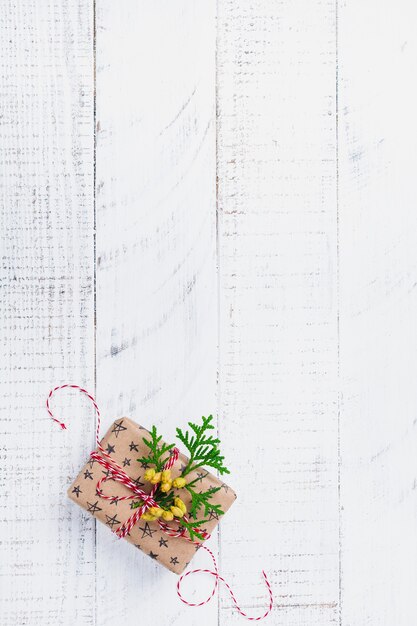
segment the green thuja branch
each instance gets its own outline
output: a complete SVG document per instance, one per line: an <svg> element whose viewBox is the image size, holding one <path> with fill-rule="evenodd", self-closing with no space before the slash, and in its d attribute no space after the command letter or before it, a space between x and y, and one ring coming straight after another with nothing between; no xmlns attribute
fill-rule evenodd
<svg viewBox="0 0 417 626"><path fill-rule="evenodd" d="M193 471L204 466L214 468L221 474L230 473L224 463L224 458L221 454L219 448L220 440L208 431L215 430L212 423L213 417L202 417L202 424L189 423L190 430L183 432L180 428L176 429L177 437L184 445L189 453L189 460L180 475L174 476L171 469L163 469L172 449L174 444L169 445L162 442L162 437L158 435L155 425L151 429L149 439L143 438L143 442L149 449L149 453L137 460L146 468L144 479L157 487L153 496L157 505L148 509L141 517L147 521L161 519L167 522L174 520L186 529L191 540L195 538L203 540L204 536L198 528L223 514L220 504L215 504L211 500L221 487L211 487L204 491L196 491L196 484L206 475L198 473L196 477L188 482L185 477ZM191 498L191 503L187 506L177 493L182 489L186 490ZM132 509L142 505L142 501L132 503ZM199 514L205 518L196 520Z"/></svg>
<svg viewBox="0 0 417 626"><path fill-rule="evenodd" d="M212 512L222 516L223 512L220 505L210 502L210 500L214 494L220 490L220 487L211 487L208 491L204 492L196 492L189 484L185 486L191 497L191 506L190 504L189 514L191 518L195 519L202 506L204 509L204 516L208 515Z"/></svg>
<svg viewBox="0 0 417 626"><path fill-rule="evenodd" d="M166 457L163 456L170 451L174 446L174 444L170 444L160 443L162 436L158 436L156 427L152 426L150 433L151 439L149 440L144 437L143 441L149 449L148 455L140 458L138 461L145 464L155 465L157 472L161 471L169 455Z"/></svg>
<svg viewBox="0 0 417 626"><path fill-rule="evenodd" d="M181 526L183 526L187 531L191 540L197 538L203 541L205 536L198 532L198 528L207 522L208 520L205 519L203 520L189 522L182 519L177 520Z"/></svg>
<svg viewBox="0 0 417 626"><path fill-rule="evenodd" d="M189 452L190 458L182 474L183 477L196 469L203 466L208 466L214 468L221 474L230 473L228 469L223 465L224 456L222 456L218 447L220 442L218 438L207 435L207 431L215 429L212 423L213 415L202 418L203 424L199 425L189 422L192 433L189 431L184 432L179 428L176 429L178 439L182 442Z"/></svg>

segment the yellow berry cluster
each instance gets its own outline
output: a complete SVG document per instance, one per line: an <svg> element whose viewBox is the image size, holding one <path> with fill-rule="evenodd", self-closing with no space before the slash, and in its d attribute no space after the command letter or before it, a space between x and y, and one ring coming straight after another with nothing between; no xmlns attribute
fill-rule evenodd
<svg viewBox="0 0 417 626"><path fill-rule="evenodd" d="M173 487L179 489L183 488L186 484L186 480L182 477L178 477L172 480L171 474L171 470L167 469L157 473L154 468L150 468L145 471L144 478L152 484L154 485L158 484L160 490L164 493L168 493ZM146 521L152 521L161 518L165 521L171 521L175 518L173 517L182 518L187 511L185 504L179 497L174 497L174 505L168 510L161 507L151 507L140 517Z"/></svg>
<svg viewBox="0 0 417 626"><path fill-rule="evenodd" d="M164 470L161 472L157 472L152 468L145 470L144 479L152 483L153 485L160 484L160 490L165 493L169 492L172 487L179 489L184 487L186 484L186 480L182 477L178 477L174 479L171 478L171 470L169 469Z"/></svg>

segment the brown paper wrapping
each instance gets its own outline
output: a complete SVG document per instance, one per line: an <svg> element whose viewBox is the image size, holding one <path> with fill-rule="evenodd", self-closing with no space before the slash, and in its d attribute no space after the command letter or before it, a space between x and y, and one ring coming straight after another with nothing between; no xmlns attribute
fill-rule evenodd
<svg viewBox="0 0 417 626"><path fill-rule="evenodd" d="M132 515L131 504L134 500L113 503L96 495L96 486L99 479L107 472L98 462L93 459L88 461L68 490L68 497L114 531ZM181 574L196 553L196 546L183 538L170 537L161 530L157 522L146 522L141 520L132 529L125 539L176 574ZM127 418L122 418L115 421L101 441L101 445L124 470L144 491L149 492L152 486L143 479L144 469L136 459L146 456L149 450L143 442L143 437L148 435L149 431ZM212 501L221 505L222 510L226 512L237 497L230 487L203 468L187 475L187 481L198 477L201 485L197 482L194 488L204 491L211 487L222 487L219 491L213 495ZM121 496L133 494L123 483L110 480L103 483L103 492L107 495ZM186 465L188 459L185 455L180 454L172 469L172 476L180 475L182 466ZM210 534L218 523L218 515L212 514L204 528ZM188 507L190 497L186 489L181 489L178 493Z"/></svg>

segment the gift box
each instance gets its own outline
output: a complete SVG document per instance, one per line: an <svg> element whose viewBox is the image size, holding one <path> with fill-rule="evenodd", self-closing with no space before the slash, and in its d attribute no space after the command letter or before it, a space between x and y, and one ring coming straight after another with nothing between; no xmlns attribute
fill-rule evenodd
<svg viewBox="0 0 417 626"><path fill-rule="evenodd" d="M131 496L132 492L127 486L110 478L102 486L106 495L110 495L112 499L106 499L97 493L97 483L104 477L109 477L110 473L95 458L90 458L68 490L68 497L115 532L119 529L132 514L135 500L119 500L120 497ZM107 455L120 466L130 479L147 494L151 491L152 486L144 477L147 463L139 462L139 458L146 456L148 449L142 438L149 436L149 431L128 418L121 418L114 422L100 443ZM162 530L158 522L139 519L126 536L126 540L155 560L176 574L181 574L190 562L199 546L200 541L191 542L182 537L171 536ZM195 490L206 491L212 488L220 488L212 497L212 503L220 505L224 513L228 510L236 498L235 492L224 482L203 468L190 472L187 476L187 481L196 480ZM172 476L180 476L189 459L181 452L172 465ZM210 535L219 521L219 515L214 511L210 511L207 523L200 529ZM186 489L182 489L180 494L184 503L188 508L191 498ZM196 519L204 519L203 512Z"/></svg>

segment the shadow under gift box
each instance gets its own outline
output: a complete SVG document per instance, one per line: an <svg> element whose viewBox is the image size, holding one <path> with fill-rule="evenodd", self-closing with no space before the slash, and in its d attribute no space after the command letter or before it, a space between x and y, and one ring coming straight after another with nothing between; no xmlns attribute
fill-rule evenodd
<svg viewBox="0 0 417 626"><path fill-rule="evenodd" d="M122 418L115 421L101 441L102 447L110 456L142 490L148 494L153 486L142 478L146 469L136 459L147 456L149 449L143 441L143 437L148 438L149 431L128 418ZM106 474L106 470L92 458L86 464L68 490L68 497L114 531L134 513L130 505L136 500L114 502L102 498L96 494L96 483ZM171 537L162 531L157 522L147 522L139 520L125 539L176 574L181 574L192 559L197 549L196 545L181 537ZM198 478L193 488L197 491L205 491L212 487L220 487L219 491L214 494L211 501L220 505L225 514L236 498L235 492L221 480L203 468L187 473L187 482ZM110 479L102 485L104 495L120 497L134 494L125 486L119 482ZM174 464L171 471L173 477L179 476L188 461L188 457L180 453L178 460ZM223 516L212 513L208 515L209 521L202 528L211 534ZM176 490L188 509L191 501L190 495L186 489ZM197 519L204 519L204 513L202 509ZM177 526L175 521L169 525Z"/></svg>

